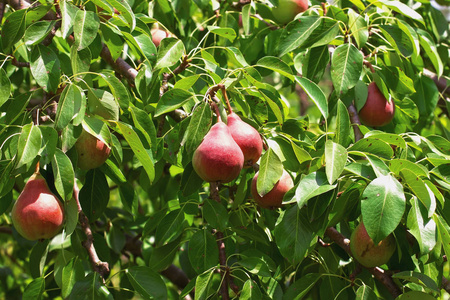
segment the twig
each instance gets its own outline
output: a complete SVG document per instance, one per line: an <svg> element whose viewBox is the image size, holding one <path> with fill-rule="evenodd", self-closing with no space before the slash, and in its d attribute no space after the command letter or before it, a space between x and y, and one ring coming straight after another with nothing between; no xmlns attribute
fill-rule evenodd
<svg viewBox="0 0 450 300"><path fill-rule="evenodd" d="M124 60L120 57L115 60L113 58L108 47L104 44L103 43L102 48L100 55L114 70L118 72L125 77L128 81L128 82L134 86L134 82L136 77L138 73L138 71L131 66Z"/></svg>
<svg viewBox="0 0 450 300"><path fill-rule="evenodd" d="M46 36L42 42L43 45L45 46L49 46L51 43L53 39L56 34L57 30L61 27L61 22L59 19L55 24L50 33Z"/></svg>
<svg viewBox="0 0 450 300"><path fill-rule="evenodd" d="M441 286L443 290L444 289L448 293L450 293L450 279L449 281L446 277L442 276L442 282Z"/></svg>
<svg viewBox="0 0 450 300"><path fill-rule="evenodd" d="M378 267L373 268L368 268L368 269L376 279L384 285L389 291L394 298L398 297L402 292L398 286L394 282L391 276L387 274L384 270ZM339 246L344 250L352 257L350 246L350 240L346 238L339 232L333 227L326 228L325 234Z"/></svg>
<svg viewBox="0 0 450 300"><path fill-rule="evenodd" d="M356 142L363 138L363 135L359 127L361 124L356 108L352 103L348 108L348 110L354 133L355 137L355 142Z"/></svg>
<svg viewBox="0 0 450 300"><path fill-rule="evenodd" d="M30 68L30 63L28 62L22 62L16 61L18 60L14 57L13 57L11 62L12 64L13 65L17 67L24 68Z"/></svg>
<svg viewBox="0 0 450 300"><path fill-rule="evenodd" d="M160 272L160 273L168 279L173 283L181 290L183 290L188 284L190 280L189 279L185 273L179 268L172 264L166 269ZM193 294L190 296L193 297Z"/></svg>
<svg viewBox="0 0 450 300"><path fill-rule="evenodd" d="M189 59L187 55L185 55L180 65L171 72L164 73L163 76L160 92L160 96L162 96L168 89L168 81L172 79L175 76L179 74L188 68L190 64L191 60L192 59Z"/></svg>
<svg viewBox="0 0 450 300"><path fill-rule="evenodd" d="M79 218L79 222L86 236L86 241L82 242L83 247L87 250L89 257L93 270L99 274L105 280L109 275L110 271L109 264L100 260L97 253L93 243L94 240L92 231L90 227L88 219L82 210L81 205L79 201L79 190L76 184L74 186L73 195L78 207Z"/></svg>

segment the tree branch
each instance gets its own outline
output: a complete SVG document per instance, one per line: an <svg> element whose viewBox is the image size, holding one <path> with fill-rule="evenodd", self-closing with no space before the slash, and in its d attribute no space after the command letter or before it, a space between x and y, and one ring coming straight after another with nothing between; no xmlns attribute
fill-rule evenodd
<svg viewBox="0 0 450 300"><path fill-rule="evenodd" d="M352 103L348 108L348 110L354 133L355 137L355 143L363 138L363 135L359 127L361 124L356 108Z"/></svg>
<svg viewBox="0 0 450 300"><path fill-rule="evenodd" d="M160 91L160 96L162 96L168 89L168 81L170 80L177 75L181 73L189 67L191 60L192 59L189 59L187 55L185 55L180 65L171 72L167 72L163 74L163 78Z"/></svg>
<svg viewBox="0 0 450 300"><path fill-rule="evenodd" d="M74 184L73 195L78 207L79 218L79 222L86 236L86 241L82 242L83 247L87 250L89 257L93 270L99 274L105 280L109 275L110 271L109 264L100 260L97 253L93 243L94 240L92 231L90 227L89 221L82 209L81 205L79 201L79 190L76 184Z"/></svg>
<svg viewBox="0 0 450 300"><path fill-rule="evenodd" d="M391 276L382 269L378 267L373 268L367 268L377 280L383 284L388 290L394 298L398 297L402 292L398 286L394 282ZM333 227L326 228L325 234L339 246L344 250L352 257L350 246L350 240L346 238L339 232Z"/></svg>

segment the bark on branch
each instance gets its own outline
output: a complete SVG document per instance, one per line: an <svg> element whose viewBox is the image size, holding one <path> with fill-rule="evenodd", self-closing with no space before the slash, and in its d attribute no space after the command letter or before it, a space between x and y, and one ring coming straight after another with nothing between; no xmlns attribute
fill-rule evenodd
<svg viewBox="0 0 450 300"><path fill-rule="evenodd" d="M361 124L356 107L352 104L348 107L348 110L350 118L354 133L355 139L355 143L363 138L363 135L359 127Z"/></svg>
<svg viewBox="0 0 450 300"><path fill-rule="evenodd" d="M86 236L86 241L82 242L83 247L87 250L89 257L93 270L99 274L105 280L109 275L110 271L109 264L100 260L97 253L93 243L94 241L93 234L88 219L82 210L79 200L79 189L75 183L74 188L73 195L78 207L79 218L79 222Z"/></svg>

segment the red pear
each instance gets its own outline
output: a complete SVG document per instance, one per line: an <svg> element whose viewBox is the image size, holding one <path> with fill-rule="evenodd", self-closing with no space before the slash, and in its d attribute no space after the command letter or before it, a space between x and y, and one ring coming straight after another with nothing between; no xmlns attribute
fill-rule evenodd
<svg viewBox="0 0 450 300"><path fill-rule="evenodd" d="M303 12L307 10L309 6L308 0L279 0L279 5L272 9L272 13L277 21L284 24L292 21L297 14Z"/></svg>
<svg viewBox="0 0 450 300"><path fill-rule="evenodd" d="M109 146L102 141L96 137L92 135L83 129L83 130L76 143L75 146L78 156L78 167L81 169L87 170L96 168L102 165L106 161L110 154L110 150Z"/></svg>
<svg viewBox="0 0 450 300"><path fill-rule="evenodd" d="M380 266L388 262L395 250L396 246L395 239L391 234L384 239L380 241L376 246L373 241L368 234L364 225L361 222L355 229L352 234L350 240L350 246L352 253L353 257L362 265L369 268Z"/></svg>
<svg viewBox="0 0 450 300"><path fill-rule="evenodd" d="M219 182L226 183L236 179L243 167L244 160L244 156L241 150L230 134L230 131L226 124L220 121L213 125L197 149L195 150L192 161L194 169L201 178L208 182Z"/></svg>
<svg viewBox="0 0 450 300"><path fill-rule="evenodd" d="M155 28L151 30L152 38L152 40L156 47L158 47L160 44L162 39L163 39L169 36L167 32L163 30L158 28Z"/></svg>
<svg viewBox="0 0 450 300"><path fill-rule="evenodd" d="M233 112L229 114L227 119L228 127L234 140L240 147L244 155L244 167L248 167L252 165L257 162L261 155L263 146L261 136L255 128L243 121L241 119L238 115Z"/></svg>
<svg viewBox="0 0 450 300"><path fill-rule="evenodd" d="M293 181L290 175L283 169L283 174L279 180L274 186L271 191L270 191L265 195L261 197L257 191L257 180L259 172L256 173L252 181L251 187L251 191L253 199L255 200L257 204L263 208L272 209L282 206L282 201L284 196L294 185Z"/></svg>
<svg viewBox="0 0 450 300"><path fill-rule="evenodd" d="M378 88L375 82L371 82L368 87L368 92L367 99L365 104L358 113L360 120L364 125L372 127L378 127L386 125L393 119L395 111L395 105L393 99L389 102L386 99L383 94Z"/></svg>
<svg viewBox="0 0 450 300"><path fill-rule="evenodd" d="M57 198L50 190L43 176L38 173L34 173L29 179L14 205L11 212L12 223L21 236L29 240L33 240L48 239L53 237L62 229L64 218L64 212L62 203Z"/></svg>

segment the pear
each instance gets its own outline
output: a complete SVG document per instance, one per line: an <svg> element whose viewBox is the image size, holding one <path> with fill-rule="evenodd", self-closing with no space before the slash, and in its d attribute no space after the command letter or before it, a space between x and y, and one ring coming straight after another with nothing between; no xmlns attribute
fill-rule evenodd
<svg viewBox="0 0 450 300"><path fill-rule="evenodd" d="M362 265L368 268L376 267L387 263L395 251L396 245L394 237L391 234L384 239L380 241L376 246L373 241L368 234L365 227L362 222L353 230L350 240L350 246L352 253L353 257Z"/></svg>
<svg viewBox="0 0 450 300"><path fill-rule="evenodd" d="M394 116L395 110L395 105L393 99L389 102L386 99L383 94L378 88L375 82L371 82L368 87L368 92L367 99L365 104L358 113L360 120L364 125L372 127L378 127L386 125L391 122Z"/></svg>
<svg viewBox="0 0 450 300"><path fill-rule="evenodd" d="M62 229L64 218L64 210L62 204L50 190L43 176L38 173L34 173L29 179L14 205L11 212L12 223L21 236L29 240L33 240L48 239L53 237Z"/></svg>
<svg viewBox="0 0 450 300"><path fill-rule="evenodd" d="M164 30L157 28L155 28L151 30L152 38L152 40L156 47L158 47L163 39L169 36L167 32Z"/></svg>
<svg viewBox="0 0 450 300"><path fill-rule="evenodd" d="M204 180L208 182L219 182L226 183L236 179L243 167L244 160L244 156L238 144L234 141L226 124L219 120L216 124L212 126L210 130L203 139L201 143L194 153L192 162L194 170Z"/></svg>
<svg viewBox="0 0 450 300"><path fill-rule="evenodd" d="M276 20L281 23L285 24L293 20L296 15L307 10L309 6L308 0L279 0L279 5L271 10Z"/></svg>
<svg viewBox="0 0 450 300"><path fill-rule="evenodd" d="M75 142L75 147L77 151L78 157L78 167L81 169L87 170L96 168L102 165L106 161L110 154L110 150L109 146L102 141L96 137L92 135L83 129L83 130L76 143Z"/></svg>
<svg viewBox="0 0 450 300"><path fill-rule="evenodd" d="M255 128L243 121L241 119L238 115L231 111L227 118L227 122L232 136L235 141L241 149L244 155L244 167L249 167L258 161L261 155L263 146L261 136Z"/></svg>
<svg viewBox="0 0 450 300"><path fill-rule="evenodd" d="M272 209L277 208L282 206L282 201L284 196L294 185L293 181L290 175L283 169L283 174L274 186L271 191L270 191L262 197L258 194L257 189L257 180L259 172L256 173L252 181L251 188L251 193L253 198L259 206L263 208Z"/></svg>

